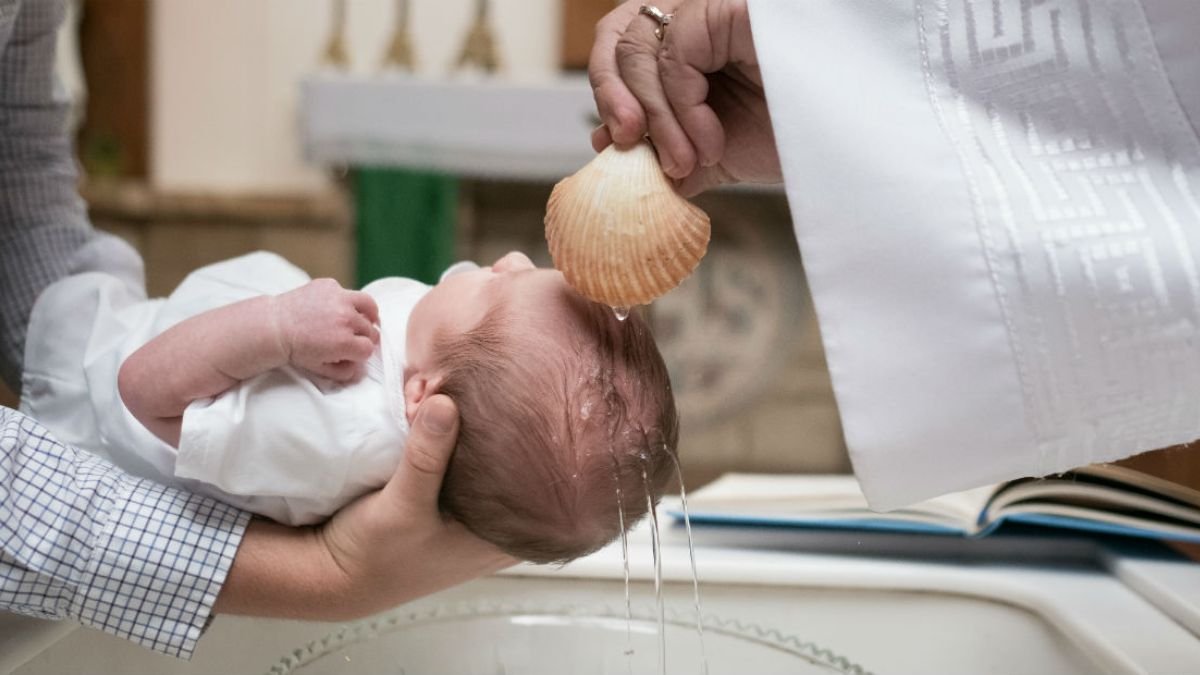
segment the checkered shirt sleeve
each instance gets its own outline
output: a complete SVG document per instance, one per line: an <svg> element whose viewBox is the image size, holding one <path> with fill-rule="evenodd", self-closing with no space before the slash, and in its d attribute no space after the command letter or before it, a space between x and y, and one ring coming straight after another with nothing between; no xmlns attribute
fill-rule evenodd
<svg viewBox="0 0 1200 675"><path fill-rule="evenodd" d="M127 475L106 462L56 441L45 428L17 411L0 407L0 609L47 619L73 619L161 652L185 658L191 655L234 557L250 515L217 501Z"/></svg>
<svg viewBox="0 0 1200 675"><path fill-rule="evenodd" d="M18 386L27 320L37 295L50 283L74 271L76 252L98 236L88 221L86 209L76 190L77 171L66 125L70 99L54 75L56 30L66 12L64 0L0 0L0 377L14 389Z"/></svg>
<svg viewBox="0 0 1200 675"><path fill-rule="evenodd" d="M0 609L48 619L72 619L174 656L190 657L233 560L249 516L220 502L132 477L96 457L57 442L37 422L8 408L0 408ZM93 231L75 187L76 171L66 125L68 99L54 77L55 32L65 12L64 0L0 0L0 378L18 387L29 313L39 293L53 281L91 266L141 267L134 254L129 260L115 260L102 245L106 236Z"/></svg>

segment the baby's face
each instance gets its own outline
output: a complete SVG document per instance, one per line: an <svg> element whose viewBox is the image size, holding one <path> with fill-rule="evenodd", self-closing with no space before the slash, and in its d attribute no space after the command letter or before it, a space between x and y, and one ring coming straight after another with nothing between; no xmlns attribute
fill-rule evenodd
<svg viewBox="0 0 1200 675"><path fill-rule="evenodd" d="M460 335L478 326L490 308L499 303L505 303L514 333L526 332L539 338L560 341L569 339L578 322L570 320L572 307L582 299L566 283L561 273L552 269L537 268L523 253L512 252L499 259L491 266L450 276L433 288L415 306L408 322L406 352L406 399L414 400L407 381L415 376L424 377L436 390L437 378L434 357L435 341L439 335ZM415 406L409 404L407 413L411 421L415 413ZM419 401L426 393L415 397Z"/></svg>

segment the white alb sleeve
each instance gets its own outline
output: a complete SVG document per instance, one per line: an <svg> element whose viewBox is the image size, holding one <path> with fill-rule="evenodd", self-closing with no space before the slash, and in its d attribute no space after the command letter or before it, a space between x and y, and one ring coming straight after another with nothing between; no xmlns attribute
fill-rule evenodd
<svg viewBox="0 0 1200 675"><path fill-rule="evenodd" d="M1021 0L749 0L752 25L793 216L855 472L873 507L893 508L951 491L1113 459L1200 438L1200 100L1200 52L1193 43L1200 26L1200 4L1181 0L1028 3Z"/></svg>

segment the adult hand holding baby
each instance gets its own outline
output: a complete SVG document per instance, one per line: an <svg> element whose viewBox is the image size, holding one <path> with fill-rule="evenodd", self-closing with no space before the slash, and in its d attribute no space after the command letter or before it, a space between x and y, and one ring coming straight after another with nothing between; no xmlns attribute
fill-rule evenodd
<svg viewBox="0 0 1200 675"><path fill-rule="evenodd" d="M324 525L307 531L257 519L253 521L215 606L216 612L324 620L341 620L360 617L510 566L518 562L439 513L438 499L442 478L455 445L459 423L458 409L448 397L436 394L422 404L405 447L404 458L387 486L346 506Z"/></svg>

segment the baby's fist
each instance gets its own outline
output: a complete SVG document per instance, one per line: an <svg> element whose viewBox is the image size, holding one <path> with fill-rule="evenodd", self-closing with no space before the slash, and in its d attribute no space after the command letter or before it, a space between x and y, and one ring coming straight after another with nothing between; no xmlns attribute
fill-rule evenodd
<svg viewBox="0 0 1200 675"><path fill-rule="evenodd" d="M344 289L333 279L316 279L294 290L275 297L273 306L280 342L290 364L318 375L342 382L352 381L361 374L363 363L370 357L379 341L377 305L371 296L363 292Z"/></svg>

